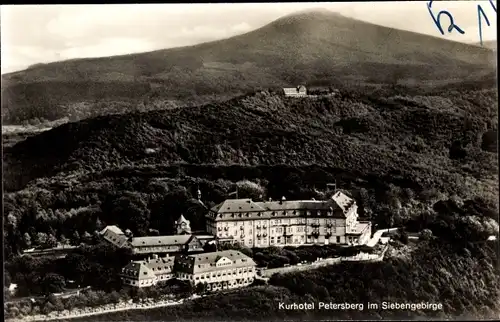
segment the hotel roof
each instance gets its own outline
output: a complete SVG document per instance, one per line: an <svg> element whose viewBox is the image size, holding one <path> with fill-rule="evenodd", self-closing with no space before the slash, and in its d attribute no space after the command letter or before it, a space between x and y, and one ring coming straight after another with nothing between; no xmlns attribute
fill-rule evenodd
<svg viewBox="0 0 500 322"><path fill-rule="evenodd" d="M313 200L275 201L255 202L250 199L228 199L210 210L217 214L216 220L240 220L266 218L297 217L306 215L300 211L308 211L312 212L309 216L317 216L324 215L331 216L337 218L345 218L346 213L355 201L344 193L339 191L334 194L331 199L319 201ZM208 216L214 217L215 216L209 214Z"/></svg>
<svg viewBox="0 0 500 322"><path fill-rule="evenodd" d="M346 235L361 235L370 225L370 223L368 222L358 222L356 225L354 230L347 232L346 231Z"/></svg>
<svg viewBox="0 0 500 322"><path fill-rule="evenodd" d="M144 279L149 279L153 278L157 275L169 274L172 272L175 259L174 257L166 256L168 257L156 258L151 258L146 260L140 261L135 261L128 264L122 269L122 276L131 277L141 280Z"/></svg>
<svg viewBox="0 0 500 322"><path fill-rule="evenodd" d="M118 226L114 225L109 225L111 226L106 226L100 233L100 234L104 234L108 231L111 231L118 235L124 235L124 233Z"/></svg>
<svg viewBox="0 0 500 322"><path fill-rule="evenodd" d="M332 198L339 207L345 212L349 209L354 202L354 200L342 192L341 191L337 191L332 197Z"/></svg>
<svg viewBox="0 0 500 322"><path fill-rule="evenodd" d="M255 266L256 264L253 259L238 251L232 250L228 250L224 251L214 252L194 255L182 256L178 258L182 260L189 261L193 266L187 269L194 274L199 273L207 272L251 266ZM227 266L216 266L218 261L225 258L229 260L233 263Z"/></svg>
<svg viewBox="0 0 500 322"><path fill-rule="evenodd" d="M151 269L146 265L142 262L132 262L128 264L122 269L122 276L131 277L132 277L139 280L151 279L155 279L155 275Z"/></svg>
<svg viewBox="0 0 500 322"><path fill-rule="evenodd" d="M177 245L183 245L189 242L195 236L191 235L171 235L167 236L156 236L136 237L132 238L130 245L134 247L149 246L154 246Z"/></svg>
<svg viewBox="0 0 500 322"><path fill-rule="evenodd" d="M256 203L249 199L228 199L212 208L212 211L219 213L224 213L245 212L265 211L266 210L260 206Z"/></svg>
<svg viewBox="0 0 500 322"><path fill-rule="evenodd" d="M188 220L181 214L181 215L177 221L176 220L175 224L179 224L185 222L188 224L191 222Z"/></svg>
<svg viewBox="0 0 500 322"><path fill-rule="evenodd" d="M128 238L124 235L115 233L113 230L109 229L103 233L103 237L104 239L118 247L122 247L126 245L128 242Z"/></svg>
<svg viewBox="0 0 500 322"><path fill-rule="evenodd" d="M332 210L335 205L329 200L325 201L303 200L297 201L279 201L263 202L259 202L258 205L268 211L298 210Z"/></svg>
<svg viewBox="0 0 500 322"><path fill-rule="evenodd" d="M168 257L157 258L153 258L140 262L142 263L152 270L155 275L166 274L171 273L175 260L175 258L171 256L166 256Z"/></svg>

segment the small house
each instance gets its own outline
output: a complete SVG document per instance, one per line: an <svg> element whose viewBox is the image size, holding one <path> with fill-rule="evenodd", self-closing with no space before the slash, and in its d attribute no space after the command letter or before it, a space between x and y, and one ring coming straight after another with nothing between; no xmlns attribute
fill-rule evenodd
<svg viewBox="0 0 500 322"><path fill-rule="evenodd" d="M11 283L8 288L9 291L11 295L14 295L16 292L18 287L17 284Z"/></svg>

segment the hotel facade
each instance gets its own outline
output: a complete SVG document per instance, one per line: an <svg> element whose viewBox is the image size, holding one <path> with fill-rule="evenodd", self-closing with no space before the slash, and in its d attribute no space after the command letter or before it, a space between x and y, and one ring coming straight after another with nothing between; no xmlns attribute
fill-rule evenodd
<svg viewBox="0 0 500 322"><path fill-rule="evenodd" d="M358 245L365 244L371 236L371 222L365 221L358 221L357 206L355 200L338 190L330 199L322 201L311 200L293 201L277 201L255 202L250 199L229 199L212 208L207 216L207 232L220 240L231 240L249 247L265 248L271 246L295 246L321 244L339 244Z"/></svg>
<svg viewBox="0 0 500 322"><path fill-rule="evenodd" d="M249 257L238 251L232 250L213 252L194 255L179 255L175 263L176 277L181 280L186 280L191 281L194 285L205 282L207 291L214 291L222 289L228 289L241 287L249 285L253 282L256 274L256 263Z"/></svg>
<svg viewBox="0 0 500 322"><path fill-rule="evenodd" d="M228 289L241 287L249 285L253 282L256 274L255 263L253 259L238 251L232 250L223 251L191 255L168 256L160 258L155 255L150 259L139 261L132 261L123 268L120 276L124 284L129 286L141 288L155 285L159 282L175 278L188 281L195 285L201 283L205 283L207 291L214 291L222 289Z"/></svg>

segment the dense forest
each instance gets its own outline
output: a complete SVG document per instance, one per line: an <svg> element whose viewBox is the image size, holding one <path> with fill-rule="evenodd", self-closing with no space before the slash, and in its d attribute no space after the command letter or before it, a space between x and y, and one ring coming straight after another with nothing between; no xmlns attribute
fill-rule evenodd
<svg viewBox="0 0 500 322"><path fill-rule="evenodd" d="M238 187L239 196L254 198L321 199L329 197L328 183L337 182L337 187L351 194L358 201L360 216L373 220L375 229L399 225L412 232L425 231L423 242L409 252L403 245L408 239L400 235L402 257L393 256L389 261L362 266L347 264L315 271L273 277L271 287L257 286L195 301L181 306L147 311L151 319L198 319L219 317L232 320L244 316L250 319L294 317L311 318L331 318L331 312L280 312L273 303L284 301L372 301L413 299L417 301L437 301L442 294L444 310L438 317L489 314L497 309L498 269L495 244L483 244L488 235L498 235L498 176L497 135L498 117L496 89L464 86L423 92L402 87L383 88L371 93L342 90L337 96L314 99L287 99L270 90L244 95L222 103L152 112L106 116L65 124L27 139L4 151L4 240L6 280L16 283L25 295L44 294L64 288L64 281L70 279L104 292L120 292L119 270L131 257L126 252L100 242L96 233L106 225L115 224L137 236L150 234L152 229L162 234L173 234L173 222L183 213L195 230L204 230L207 209L222 201ZM275 267L336 253L333 248L247 250L261 266ZM75 252L62 259L42 259L19 255L25 248L54 246L59 243L79 246ZM132 311L98 318L109 320L137 319ZM368 312L345 312L344 318L360 317ZM201 203L195 198L198 187L202 193ZM387 312L378 312L371 317L386 316ZM407 290L418 289L412 296ZM413 317L423 312L409 312ZM270 308L269 316L261 314Z"/></svg>
<svg viewBox="0 0 500 322"><path fill-rule="evenodd" d="M422 193L431 199L444 195L470 199L480 196L490 202L497 199L497 156L496 152L497 114L496 91L492 89L470 90L466 88L418 95L412 94L401 95L404 89L367 94L345 91L338 96L315 99L287 99L273 93L263 92L244 96L222 103L166 111L106 116L74 123L69 123L27 139L4 151L4 188L13 192L5 196L6 213L17 219L12 225L20 224L23 216L57 217L56 212L80 211L110 214L106 208L114 199L129 198L128 202L153 212L156 205L172 195L182 195L171 199L190 200L195 185L200 185L205 203L221 201L237 181L248 180L255 182L268 192L270 197L281 197L284 193L289 198L307 195L306 191L324 190L325 184L337 179L342 188L376 190L368 196L377 199L387 191L409 199ZM169 207L175 216L183 210L174 204Z"/></svg>
<svg viewBox="0 0 500 322"><path fill-rule="evenodd" d="M498 181L496 145L497 122L496 92L492 89L451 90L420 95L402 95L397 88L369 95L344 90L339 96L316 99L287 99L268 91L247 95L220 104L155 112L108 116L63 125L27 139L4 151L4 188L9 191L4 196L6 257L10 257L23 249L44 244L48 240L78 243L107 224L116 224L139 235L147 234L150 228L172 234L172 223L182 213L191 221L194 229L203 230L206 209L222 201L239 185L240 196L295 199L326 198L326 184L337 181L338 187L351 192L360 205L360 215L372 219L380 226L408 224L411 231L421 227L421 217L435 217L434 203L450 198L477 203L479 208L497 212ZM193 199L197 187L202 191L202 204Z"/></svg>

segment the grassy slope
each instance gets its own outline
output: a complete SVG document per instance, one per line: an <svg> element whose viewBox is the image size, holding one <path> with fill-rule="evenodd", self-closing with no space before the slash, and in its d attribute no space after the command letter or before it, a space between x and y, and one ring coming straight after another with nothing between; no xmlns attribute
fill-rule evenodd
<svg viewBox="0 0 500 322"><path fill-rule="evenodd" d="M24 71L2 75L2 113L6 121L18 121L35 117L54 118L68 116L64 106L84 102L93 102L105 99L116 101L143 101L145 97L153 98L184 99L188 97L226 93L237 93L273 86L287 86L302 82L309 84L322 83L341 83L347 79L365 80L378 83L391 82L395 80L423 80L475 78L488 72L495 55L487 49L409 32L378 26L344 17L334 13L310 12L287 16L249 33L227 39L192 46L131 55L88 59L80 59L41 65Z"/></svg>

